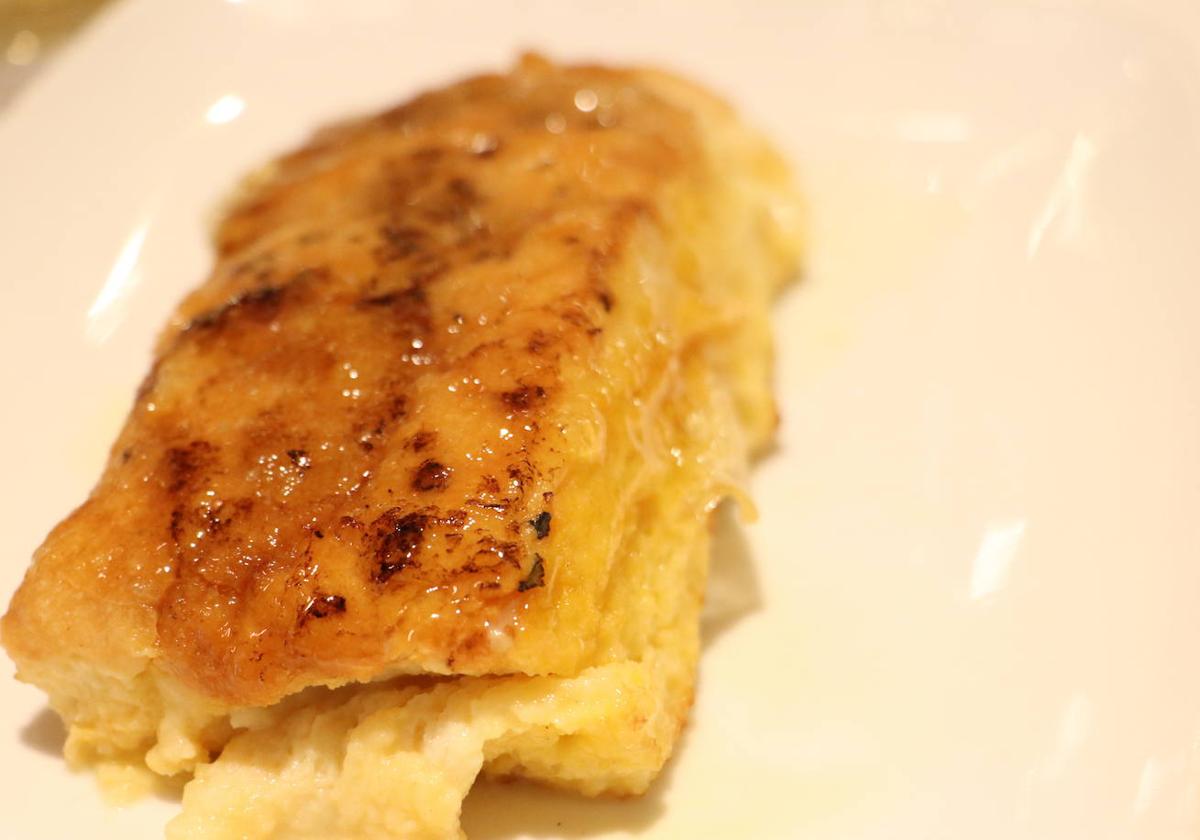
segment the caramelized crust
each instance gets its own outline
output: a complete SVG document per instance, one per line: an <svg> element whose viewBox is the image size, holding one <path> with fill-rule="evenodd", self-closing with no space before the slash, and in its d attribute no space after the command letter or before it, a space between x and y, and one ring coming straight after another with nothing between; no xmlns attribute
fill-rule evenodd
<svg viewBox="0 0 1200 840"><path fill-rule="evenodd" d="M4 640L19 662L52 656L105 661L145 657L193 691L227 706L267 705L303 687L419 672L442 674L569 673L602 658L600 626L621 536L641 467L604 465L614 451L638 454L640 413L664 392L659 383L703 332L719 329L727 301L704 299L689 245L663 240L662 213L695 213L691 200L718 177L692 113L663 94L674 82L647 83L643 74L591 67L559 68L529 59L511 74L473 78L377 116L326 130L246 184L216 232L217 263L210 278L181 305L165 334L93 496L52 532L4 621ZM596 470L608 471L593 504L562 507L564 495L582 500ZM657 287L646 266L674 272L671 289ZM54 627L54 614L69 616L69 628Z"/></svg>

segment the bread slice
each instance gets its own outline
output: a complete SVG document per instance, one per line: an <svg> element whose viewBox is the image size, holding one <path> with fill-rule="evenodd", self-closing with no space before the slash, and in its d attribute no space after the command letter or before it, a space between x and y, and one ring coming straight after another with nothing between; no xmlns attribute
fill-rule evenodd
<svg viewBox="0 0 1200 840"><path fill-rule="evenodd" d="M334 126L246 182L216 231L216 269L175 312L95 491L46 538L2 622L3 640L23 679L42 687L69 727L66 755L73 763L136 763L161 774L195 773L169 837L457 837L460 802L479 771L534 778L590 794L642 792L669 756L692 701L711 508L733 490L774 427L767 306L796 263L796 208L783 162L717 98L659 71L560 66L530 56L509 74L470 78L373 117Z"/></svg>

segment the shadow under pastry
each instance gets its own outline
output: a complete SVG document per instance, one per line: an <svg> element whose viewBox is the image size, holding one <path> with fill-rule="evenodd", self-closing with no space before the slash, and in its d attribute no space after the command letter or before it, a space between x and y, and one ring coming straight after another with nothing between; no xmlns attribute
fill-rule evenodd
<svg viewBox="0 0 1200 840"><path fill-rule="evenodd" d="M709 572L705 600L701 616L701 640L703 648L708 648L722 635L748 616L760 610L763 606L761 587L752 554L742 525L738 520L736 506L726 500L713 514L712 526L713 530Z"/></svg>
<svg viewBox="0 0 1200 840"><path fill-rule="evenodd" d="M26 746L38 752L58 757L62 755L67 736L67 731L60 717L46 705L20 730L20 740Z"/></svg>

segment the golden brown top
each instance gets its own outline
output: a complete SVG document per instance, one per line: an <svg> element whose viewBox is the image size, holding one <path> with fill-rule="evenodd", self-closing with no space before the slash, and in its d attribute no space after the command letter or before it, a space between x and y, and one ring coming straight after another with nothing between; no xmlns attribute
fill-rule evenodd
<svg viewBox="0 0 1200 840"><path fill-rule="evenodd" d="M643 86L639 74L591 67L560 68L529 58L511 74L473 78L371 118L328 129L247 186L215 234L219 258L210 279L183 303L163 339L94 495L51 534L5 622L9 649L35 655L47 629L33 618L81 588L104 605L88 615L112 624L76 630L78 655L88 657L89 638L117 634L193 688L233 704L265 704L306 684L417 670L475 673L527 668L504 657L520 617L556 599L555 494L572 455L567 378L577 380L602 358L612 318L628 317L637 278L616 279L636 227L655 219L662 190L701 154L694 117ZM613 398L597 379L596 411Z"/></svg>

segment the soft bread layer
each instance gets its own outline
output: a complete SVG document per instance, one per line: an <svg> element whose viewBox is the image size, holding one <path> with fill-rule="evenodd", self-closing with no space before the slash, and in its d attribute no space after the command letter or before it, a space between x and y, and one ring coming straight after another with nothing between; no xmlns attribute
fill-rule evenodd
<svg viewBox="0 0 1200 840"><path fill-rule="evenodd" d="M170 840L230 840L252 838L405 838L437 840L462 836L458 821L462 802L480 770L505 777L520 776L589 794L642 794L671 752L690 702L690 675L677 650L663 656L651 653L643 663L623 662L589 668L573 677L460 678L431 687L357 689L312 699L268 725L236 734L215 763L199 767L184 793L184 811L167 829Z"/></svg>

